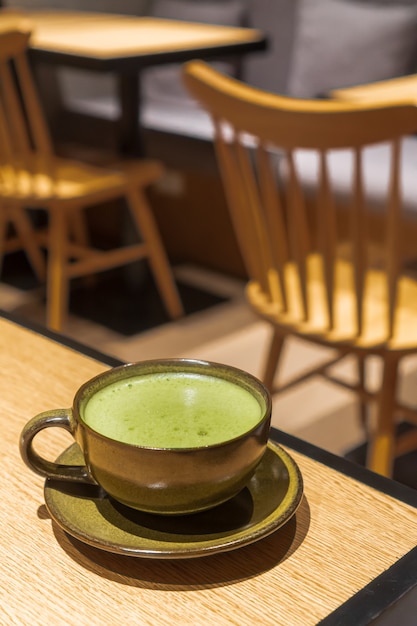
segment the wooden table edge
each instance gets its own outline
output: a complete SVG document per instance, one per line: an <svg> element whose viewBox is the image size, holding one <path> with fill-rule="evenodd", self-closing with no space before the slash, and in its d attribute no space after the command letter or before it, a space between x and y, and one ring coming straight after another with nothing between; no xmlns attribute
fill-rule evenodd
<svg viewBox="0 0 417 626"><path fill-rule="evenodd" d="M126 73L138 73L142 67L146 67L168 63L181 63L194 58L216 59L260 51L265 51L269 44L269 36L259 29L248 26L232 26L217 24L210 24L145 16L117 15L127 22L177 22L184 25L201 27L216 28L225 32L232 31L242 35L234 41L218 41L204 43L199 47L186 45L161 52L155 51L123 53L119 52L104 54L97 54L80 51L71 52L64 49L52 49L50 44L43 45L35 41L31 43L29 53L34 61L54 64L95 71ZM48 9L45 13L51 15L55 14L60 20L71 15L75 19L80 12L74 11L70 12ZM27 10L23 13L30 19L43 14L43 10L39 10ZM101 13L100 16L105 20L114 17L114 14ZM82 15L90 18L94 13L87 14L83 10Z"/></svg>
<svg viewBox="0 0 417 626"><path fill-rule="evenodd" d="M48 329L40 324L28 320L16 314L0 309L0 317L26 329L36 333L53 341L61 345L69 348L85 356L89 357L110 367L114 367L125 364L125 362L117 358L102 352L81 342Z"/></svg>
<svg viewBox="0 0 417 626"><path fill-rule="evenodd" d="M394 607L400 599L417 587L417 546L407 553L389 568L360 590L334 611L318 623L322 626L364 626L374 621L390 608ZM296 437L273 427L271 431L271 439L281 445L304 455L340 473L417 509L417 491L407 486L374 473L363 467ZM94 359L110 367L122 365L126 362L104 353L82 343L50 330L42 326L0 309L1 317L26 329L48 338L83 355Z"/></svg>
<svg viewBox="0 0 417 626"><path fill-rule="evenodd" d="M372 623L386 611L391 608L408 593L417 587L417 547L411 550L384 572L367 585L361 589L344 603L320 622L320 626L364 626ZM348 460L275 428L271 428L271 438L278 443L302 454L374 489L409 505L417 510L417 491L401 483L386 478Z"/></svg>
<svg viewBox="0 0 417 626"><path fill-rule="evenodd" d="M408 102L415 105L417 97L415 94L417 85L417 73L413 73L386 79L352 85L348 87L343 87L332 89L324 95L329 98L346 101L367 101L388 99L389 101ZM400 95L396 96L397 88Z"/></svg>
<svg viewBox="0 0 417 626"><path fill-rule="evenodd" d="M116 55L104 57L96 56L89 56L81 54L59 51L54 51L34 46L29 49L30 56L33 61L94 71L128 73L138 73L141 68L141 55ZM261 38L256 40L237 43L232 46L225 44L209 47L195 48L191 50L186 48L169 52L149 53L143 55L143 68L168 63L182 63L194 58L203 57L207 60L222 59L226 54L227 57L255 52L261 52L267 49L268 42L267 38Z"/></svg>

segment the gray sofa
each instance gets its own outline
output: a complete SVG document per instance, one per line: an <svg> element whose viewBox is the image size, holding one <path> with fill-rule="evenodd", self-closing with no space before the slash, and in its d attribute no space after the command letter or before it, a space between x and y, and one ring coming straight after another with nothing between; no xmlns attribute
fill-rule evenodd
<svg viewBox="0 0 417 626"><path fill-rule="evenodd" d="M100 11L139 15L150 14L154 16L259 28L268 35L269 45L267 52L250 54L245 57L241 66L240 78L252 85L273 91L303 97L315 97L325 94L329 89L397 76L417 71L417 0L120 0L116 3L112 0L3 0L3 5L33 8L50 8ZM143 80L144 104L141 123L145 126L208 138L211 134L211 128L206 115L195 105L182 88L179 69L171 66L149 69ZM70 109L93 113L101 117L116 118L119 111L113 76L62 68L58 73L64 104ZM220 64L220 69L234 72L231 63Z"/></svg>
<svg viewBox="0 0 417 626"><path fill-rule="evenodd" d="M112 0L4 0L5 5L91 10L184 19L192 21L215 22L227 25L246 25L263 30L270 40L267 52L248 54L241 65L240 79L261 88L302 97L316 97L324 94L331 88L382 79L417 71L417 0L120 0L116 3ZM166 66L147 70L143 80L144 104L141 121L144 126L207 138L211 136L211 128L206 116L187 95L181 85L179 68ZM119 112L114 77L70 69L61 69L59 77L64 103L69 109L92 113L106 118L116 118ZM223 63L219 68L233 73L233 64Z"/></svg>
<svg viewBox="0 0 417 626"><path fill-rule="evenodd" d="M4 0L4 5L104 11L139 15L150 14L155 16L234 25L246 25L263 30L268 36L269 44L268 51L246 55L240 67L239 77L257 87L300 97L322 96L332 88L347 86L417 72L417 0L120 0L116 3L112 0ZM209 118L186 93L181 83L180 67L164 66L144 71L142 87L144 101L141 113L142 127L205 139L211 139L212 130ZM64 68L59 71L59 83L65 108L107 119L117 119L119 112L114 76ZM219 63L219 69L234 74L235 66L231 63Z"/></svg>
<svg viewBox="0 0 417 626"><path fill-rule="evenodd" d="M245 25L261 29L269 37L268 51L246 55L239 67L239 78L257 87L298 97L323 97L331 89L417 72L417 0L118 0L117 4L112 0L3 0L4 5L91 10L175 18L232 25ZM208 117L187 94L182 86L179 66L163 66L145 71L142 82L143 104L140 123L145 129L165 133L180 139L186 137L211 144L212 127ZM114 77L67 69L59 69L58 80L64 106L71 111L109 120L117 119L119 110ZM390 156L385 146L377 146L368 152L366 178L371 202L377 209L387 177ZM417 187L416 183L417 137L404 139L404 156L402 170L402 182L406 208L417 225ZM351 154L347 151L334 156L331 168L342 198L349 185ZM314 186L317 161L314 154L299 152L298 161L307 186ZM219 64L221 70L234 74L238 66L226 62Z"/></svg>

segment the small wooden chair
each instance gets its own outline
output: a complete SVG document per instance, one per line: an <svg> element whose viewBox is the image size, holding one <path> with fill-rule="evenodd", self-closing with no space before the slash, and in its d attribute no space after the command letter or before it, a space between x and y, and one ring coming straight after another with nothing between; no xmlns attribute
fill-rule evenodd
<svg viewBox="0 0 417 626"><path fill-rule="evenodd" d="M412 104L351 104L347 102L298 100L261 91L218 73L202 62L194 61L184 65L184 81L191 93L211 114L216 130L216 145L219 164L235 229L248 272L247 299L256 313L274 328L262 380L275 392L274 379L285 338L292 334L336 350L337 358L307 375L320 374L356 392L363 408L375 400L375 420L369 420L367 466L378 473L391 475L394 457L417 447L416 429L401 438L397 435L397 421L405 417L407 422L417 425L417 409L400 405L397 398L399 364L402 358L417 351L417 280L403 267L402 234L407 227L403 220L400 178L401 138L417 131L417 108ZM384 247L377 251L376 260L371 253L372 233L367 226L369 213L362 169L364 148L379 142L389 142L391 146L391 177L386 200ZM348 232L342 235L328 167L329 152L340 149L351 149L353 166ZM319 168L315 196L307 198L298 176L296 154L298 149L317 151ZM352 352L357 357L359 384L351 384L332 375L329 366ZM369 355L381 356L383 368L380 390L374 394L367 388L365 363Z"/></svg>
<svg viewBox="0 0 417 626"><path fill-rule="evenodd" d="M37 94L27 58L27 49L30 37L30 24L21 18L12 19L10 14L8 21L8 29L0 28L0 260L8 250L21 248L25 250L38 278L47 278L47 326L54 330L62 329L68 305L70 279L124 265L143 258L148 259L167 311L173 319L183 315L183 309L159 232L145 195L145 189L163 174L161 163L150 161L126 162L114 169L97 168L74 160L61 159L54 155L50 137ZM139 243L105 251L91 248L83 212L87 207L118 198L125 198L141 239ZM45 209L48 213L47 233L39 234L33 228L26 209ZM7 227L11 223L18 235L9 241L6 237ZM45 245L47 250L47 266L42 249Z"/></svg>

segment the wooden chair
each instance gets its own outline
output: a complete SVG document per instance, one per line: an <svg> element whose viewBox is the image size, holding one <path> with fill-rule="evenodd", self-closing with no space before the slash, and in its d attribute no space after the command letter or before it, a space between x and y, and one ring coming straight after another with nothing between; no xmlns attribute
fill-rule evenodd
<svg viewBox="0 0 417 626"><path fill-rule="evenodd" d="M47 278L47 324L50 329L61 330L68 306L69 284L71 279L124 265L143 258L148 259L167 311L172 318L182 316L183 309L160 236L145 195L145 189L162 175L163 169L159 162L147 161L123 163L115 169L98 168L73 160L62 159L54 155L50 138L27 60L27 48L30 36L30 23L9 16L9 29L0 28L0 259L9 250L23 248L40 279ZM125 198L138 231L138 243L104 251L90 247L84 214L87 207L118 198ZM34 230L26 209L44 208L48 213L47 233L40 234ZM18 235L11 240L5 239L10 222ZM42 249L45 245L47 250L47 266Z"/></svg>
<svg viewBox="0 0 417 626"><path fill-rule="evenodd" d="M220 168L234 225L249 277L246 293L248 301L256 313L272 325L273 330L263 378L267 386L275 392L274 379L285 338L294 335L336 350L337 358L303 376L321 374L357 393L362 410L373 400L376 412L369 424L367 466L377 472L390 476L395 456L417 447L416 429L401 439L397 434L397 422L405 417L407 422L417 425L417 410L400 404L397 397L399 362L417 350L417 280L403 268L401 236L406 228L401 210L400 169L401 137L417 131L417 108L412 104L383 105L350 104L346 102L297 100L261 91L220 74L201 62L194 61L184 65L184 81L191 93L210 112L216 128L215 140ZM373 255L362 169L364 147L377 142L390 142L392 151L390 184L386 200L384 248ZM341 237L338 211L333 196L328 164L330 150L352 149L353 170L349 214L350 229L346 237ZM297 149L316 150L318 155L319 170L314 201L308 200L299 180L296 162ZM357 357L359 383L351 384L331 374L330 366L350 353ZM380 390L372 394L367 386L365 363L371 354L382 358L383 369Z"/></svg>

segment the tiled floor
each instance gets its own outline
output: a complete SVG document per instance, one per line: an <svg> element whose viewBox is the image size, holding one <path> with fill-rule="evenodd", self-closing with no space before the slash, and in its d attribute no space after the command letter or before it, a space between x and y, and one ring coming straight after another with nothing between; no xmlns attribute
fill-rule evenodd
<svg viewBox="0 0 417 626"><path fill-rule="evenodd" d="M126 361L132 361L162 357L187 357L207 359L232 364L260 377L269 331L268 326L253 315L246 304L243 294L244 284L240 281L190 267L176 267L176 274L182 280L229 297L228 302L132 337L123 336L83 319L71 317L65 329L65 334L88 345ZM358 425L355 403L350 393L316 378L274 398L273 424L279 428L301 437L338 454L342 454L362 441L362 432ZM35 322L44 323L44 309L39 292L22 292L8 285L0 284L0 308L17 313ZM286 380L299 370L327 356L327 352L300 341L293 340L288 344L283 364L282 379ZM343 369L349 375L349 363Z"/></svg>

